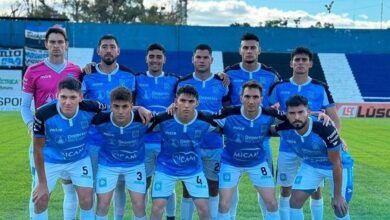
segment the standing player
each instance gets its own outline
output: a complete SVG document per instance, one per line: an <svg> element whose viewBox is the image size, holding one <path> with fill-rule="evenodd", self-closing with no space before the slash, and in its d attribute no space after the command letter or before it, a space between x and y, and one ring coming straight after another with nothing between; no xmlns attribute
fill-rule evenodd
<svg viewBox="0 0 390 220"><path fill-rule="evenodd" d="M348 212L348 205L345 198L348 174L347 166L343 167L348 157L347 153L342 151L342 142L339 137L337 129L330 125L325 127L321 122L313 121L309 116L309 103L308 99L300 95L295 95L289 97L285 103L287 107L287 114L288 122L283 123L276 126L276 130L294 152L302 159L302 163L297 175L296 175L290 200L290 219L297 220L304 219L302 207L307 199L317 188L325 178L329 180L331 186L332 200L332 206L337 219L350 219ZM348 165L352 166L353 162L350 158L350 162ZM344 153L345 157L341 157Z"/></svg>
<svg viewBox="0 0 390 220"><path fill-rule="evenodd" d="M178 89L186 85L190 85L196 88L199 95L199 105L196 109L203 111L210 112L211 114L216 113L222 108L222 101L228 92L228 88L223 83L221 79L210 71L213 60L211 46L204 44L200 44L195 49L192 59L195 69L194 73L187 76L180 80L179 81L177 87ZM201 145L201 153L203 165L203 170L207 179L209 190L209 210L212 219L217 219L218 211L218 176L220 157L223 146L221 134L215 132L207 133ZM183 197L181 207L181 219L192 219L194 209L192 200L184 184L183 186Z"/></svg>
<svg viewBox="0 0 390 220"><path fill-rule="evenodd" d="M34 159L37 175L35 176L33 198L35 213L33 219L39 220L44 219L48 219L48 214L47 210L51 192L53 191L58 178L64 174L69 175L72 182L74 183L80 205L80 219L94 219L94 213L92 208L93 200L93 175L91 165L91 161L85 146L89 127L92 119L96 114L105 108L105 105L98 102L90 101L82 101L81 84L77 79L68 78L59 82L57 95L58 101L54 101L39 108L35 116L34 123L34 136L33 140L34 150Z"/></svg>
<svg viewBox="0 0 390 220"><path fill-rule="evenodd" d="M250 80L256 80L262 85L263 91L263 96L262 107L269 107L268 93L272 84L280 79L279 74L271 68L259 62L258 59L261 52L260 42L258 37L251 33L247 33L242 36L239 53L240 53L242 60L241 62L225 69L225 73L230 77L231 83L229 88L230 104L233 105L240 105L240 97L242 93L241 88L244 83ZM266 137L264 145L267 155L267 161L271 171L273 168L272 153L270 143L270 138ZM238 191L233 198L231 212L232 220L235 216L238 202ZM260 208L265 212L265 207L259 195Z"/></svg>
<svg viewBox="0 0 390 220"><path fill-rule="evenodd" d="M142 120L138 112L132 112L132 94L126 87L119 87L111 91L111 101L110 106L111 112L103 112L95 116L92 122L96 127L97 131L102 135L102 139L101 148L99 152L99 163L96 180L97 204L96 219L108 219L107 215L115 187L116 187L119 175L124 175L125 182L131 198L134 215L132 219L139 220L146 220L145 204L144 200L145 196L146 184L145 167L144 163L145 155L144 137L147 127L142 122Z"/></svg>
<svg viewBox="0 0 390 220"><path fill-rule="evenodd" d="M134 92L135 88L135 75L132 70L118 64L117 59L120 54L119 42L115 36L107 34L101 37L98 44L97 52L102 61L92 69L92 74L85 75L82 88L85 98L102 102L108 106L110 102L110 94L111 90L119 86L123 86ZM115 220L119 220L123 219L126 199L125 185L122 175L118 182L118 186L115 192L115 200L114 204ZM88 147L92 160L94 174L96 174L98 151L101 145L101 138L94 128L90 129L88 141Z"/></svg>
<svg viewBox="0 0 390 220"><path fill-rule="evenodd" d="M275 189L272 172L267 163L266 158L266 153L263 144L271 125L274 121L274 117L278 116L277 110L260 107L262 100L262 86L256 81L252 80L245 83L242 87L242 94L240 98L242 105L240 106L229 107L222 109L221 114L217 115L217 122L222 128L225 138L225 147L223 150L221 158L221 169L219 175L219 190L220 198L218 219L223 220L231 220L229 209L230 209L232 197L242 174L246 172L265 203L266 208L265 219L279 219L278 209L275 194Z"/></svg>
<svg viewBox="0 0 390 220"><path fill-rule="evenodd" d="M174 94L175 86L179 78L177 75L163 72L163 67L166 61L166 52L164 47L157 43L153 43L147 48L146 61L148 68L148 72L138 74L136 78L136 104L145 107L154 112L163 112L174 100ZM145 137L145 147L146 151L145 156L145 166L147 178L147 187L148 189L151 182L151 178L155 171L156 159L161 147L161 136L159 132L147 133ZM166 211L167 219L171 220L175 218L176 208L176 196L175 189L169 198L168 198ZM146 202L148 197L146 193Z"/></svg>
<svg viewBox="0 0 390 220"><path fill-rule="evenodd" d="M313 64L313 56L309 49L302 47L298 47L292 52L291 57L290 66L293 70L292 78L275 83L271 88L270 93L270 103L280 105L280 110L286 112L287 110L286 101L290 96L298 94L305 96L309 101L309 107L311 111L320 111L325 108L325 113L333 120L337 129L340 129L340 121L338 117L333 99L327 85L315 79L309 78L309 71ZM282 219L289 219L289 200L291 193L291 189L300 161L298 157L283 139L281 139L280 143L277 173L277 183L281 186L280 197L280 213ZM321 196L320 189L312 195L310 202L312 217L314 219L323 219L323 200Z"/></svg>
<svg viewBox="0 0 390 220"><path fill-rule="evenodd" d="M65 54L68 47L68 40L65 30L57 26L55 26L48 29L45 36L45 46L48 51L48 58L43 61L33 65L28 68L24 76L23 81L22 103L21 112L23 120L27 126L30 133L32 132L33 122L33 114L31 111L31 103L33 99L35 110L47 103L56 98L58 83L63 79L70 77L80 79L81 77L81 71L79 67L66 60L65 59ZM63 183L64 196L63 207L63 211L64 219L75 219L76 211L78 204L76 193L74 188L70 180L64 180ZM34 181L35 172L35 168L33 156L33 146L30 144L29 156L32 175ZM30 218L32 218L34 213L34 205L30 196L29 207ZM69 179L64 176L63 178Z"/></svg>
<svg viewBox="0 0 390 220"><path fill-rule="evenodd" d="M152 194L153 202L151 220L161 219L168 198L171 194L175 186L177 181L183 181L193 199L198 211L199 219L204 220L210 219L208 207L208 186L202 168L202 164L200 154L200 146L204 135L208 132L216 128L210 125L213 122L211 118L200 112L195 109L198 105L198 94L194 87L187 85L177 90L175 102L177 108L176 113L172 116L165 113L156 116L155 121L151 128L157 125L162 134L161 150L157 157L156 170L152 185Z"/></svg>

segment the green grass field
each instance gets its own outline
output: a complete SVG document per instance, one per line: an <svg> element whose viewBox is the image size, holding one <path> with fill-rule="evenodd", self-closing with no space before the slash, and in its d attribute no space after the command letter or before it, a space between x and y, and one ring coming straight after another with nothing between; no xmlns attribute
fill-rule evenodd
<svg viewBox="0 0 390 220"><path fill-rule="evenodd" d="M351 219L390 219L390 186L388 182L390 178L390 119L342 119L342 136L346 141L355 161L355 189L353 198L350 204ZM0 179L0 219L28 219L28 200L31 187L31 178L28 159L28 146L30 142L30 138L18 112L0 112L1 123L0 130L0 168L1 172ZM257 201L257 194L245 176L240 184L240 201L237 220L261 219ZM62 219L62 190L59 183L52 195L49 208L50 219ZM333 219L333 213L330 207L329 192L327 183L324 190L325 206L325 219ZM130 207L127 208L126 219L131 219ZM305 206L306 218L309 219L308 208ZM178 183L177 191L180 195L181 189ZM272 146L276 146L277 139L275 139ZM273 153L277 153L276 147Z"/></svg>

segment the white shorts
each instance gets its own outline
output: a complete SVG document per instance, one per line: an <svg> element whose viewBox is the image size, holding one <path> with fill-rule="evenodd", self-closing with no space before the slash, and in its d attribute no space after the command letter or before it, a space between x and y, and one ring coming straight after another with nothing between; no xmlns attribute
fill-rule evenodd
<svg viewBox="0 0 390 220"><path fill-rule="evenodd" d="M221 154L223 150L222 148L212 149L204 149L200 149L201 154L203 167L203 171L207 179L215 181L218 181L218 175L220 168L220 164Z"/></svg>
<svg viewBox="0 0 390 220"><path fill-rule="evenodd" d="M271 171L268 166L268 163L264 161L260 164L253 167L237 167L222 163L221 168L219 175L219 188L233 188L237 186L240 178L242 174L247 173L253 185L259 187L275 187Z"/></svg>
<svg viewBox="0 0 390 220"><path fill-rule="evenodd" d="M171 195L175 188L177 181L183 181L189 193L193 199L199 199L208 198L209 194L207 180L205 177L203 172L198 173L194 175L188 176L174 176L168 175L158 171L157 170L153 179L152 188L152 199L158 199L162 198L167 199Z"/></svg>
<svg viewBox="0 0 390 220"><path fill-rule="evenodd" d="M311 166L304 163L302 163L297 175L294 181L293 188L295 190L300 190L307 191L305 190L313 191L315 190L322 185L324 181L326 178L330 182L331 190L331 194L333 198L334 187L333 176L333 171L324 169L315 168ZM342 182L341 192L343 197L345 197L348 176L347 174L348 172L346 168L344 168L342 174L343 177Z"/></svg>
<svg viewBox="0 0 390 220"><path fill-rule="evenodd" d="M50 193L54 190L57 180L65 176L69 176L73 184L77 186L93 188L93 175L91 161L89 156L85 158L74 162L62 164L58 164L45 162L45 171L48 189ZM38 182L38 175L35 175L34 183L36 183L34 189Z"/></svg>
<svg viewBox="0 0 390 220"><path fill-rule="evenodd" d="M277 165L277 184L283 187L288 187L293 185L294 180L297 173L298 168L301 163L301 159L294 153L290 152L283 152L279 151L279 153Z"/></svg>
<svg viewBox="0 0 390 220"><path fill-rule="evenodd" d="M100 194L110 192L114 190L117 184L119 176L123 174L127 189L133 192L145 193L146 189L146 181L145 168L144 164L137 165L132 167L114 167L104 166L99 164L97 173L96 182L96 193Z"/></svg>
<svg viewBox="0 0 390 220"><path fill-rule="evenodd" d="M161 148L160 144L154 143L145 143L145 168L147 177L154 175L156 164L156 160L157 156L161 150Z"/></svg>

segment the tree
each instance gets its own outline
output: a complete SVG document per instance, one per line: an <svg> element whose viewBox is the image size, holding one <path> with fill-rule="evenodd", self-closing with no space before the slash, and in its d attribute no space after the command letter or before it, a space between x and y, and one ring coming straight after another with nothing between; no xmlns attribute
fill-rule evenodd
<svg viewBox="0 0 390 220"><path fill-rule="evenodd" d="M269 20L265 21L264 27L287 27L288 21L287 19L276 19L274 20Z"/></svg>
<svg viewBox="0 0 390 220"><path fill-rule="evenodd" d="M45 0L39 0L39 1L41 4L34 7L33 6L31 10L27 15L27 17L41 18L60 19L66 19L68 18L64 12L61 13L52 7L46 4Z"/></svg>
<svg viewBox="0 0 390 220"><path fill-rule="evenodd" d="M230 23L230 27L250 27L250 24L246 22L242 23L236 22L231 24Z"/></svg>
<svg viewBox="0 0 390 220"><path fill-rule="evenodd" d="M90 2L87 0L63 0L62 2L64 10L68 10L68 13L67 13L71 20L76 21L74 22L90 21L89 17L90 9Z"/></svg>

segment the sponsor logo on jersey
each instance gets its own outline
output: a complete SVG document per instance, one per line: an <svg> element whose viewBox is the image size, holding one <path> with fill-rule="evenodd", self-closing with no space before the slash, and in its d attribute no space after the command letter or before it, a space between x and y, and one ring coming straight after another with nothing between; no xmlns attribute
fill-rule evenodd
<svg viewBox="0 0 390 220"><path fill-rule="evenodd" d="M131 161L137 159L138 155L139 155L138 151L127 151L123 150L121 151L117 150L119 151L114 151L113 150L112 155L116 160L123 161Z"/></svg>
<svg viewBox="0 0 390 220"><path fill-rule="evenodd" d="M43 75L39 77L41 78L39 79L49 79L53 77L50 75Z"/></svg>
<svg viewBox="0 0 390 220"><path fill-rule="evenodd" d="M239 161L246 161L250 160L257 159L259 155L259 148L246 148L238 150L233 153L233 158Z"/></svg>
<svg viewBox="0 0 390 220"><path fill-rule="evenodd" d="M172 158L175 164L179 166L186 166L194 164L197 160L197 154L194 152L177 152L172 155Z"/></svg>

